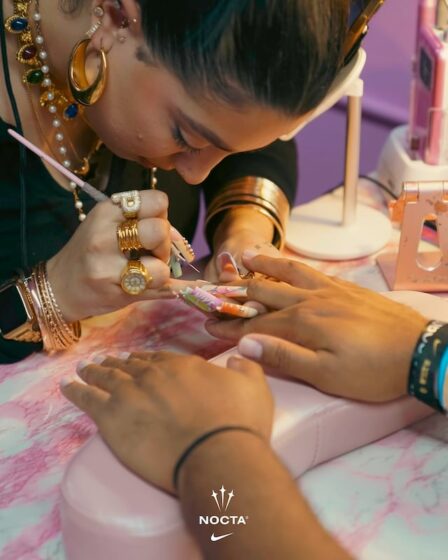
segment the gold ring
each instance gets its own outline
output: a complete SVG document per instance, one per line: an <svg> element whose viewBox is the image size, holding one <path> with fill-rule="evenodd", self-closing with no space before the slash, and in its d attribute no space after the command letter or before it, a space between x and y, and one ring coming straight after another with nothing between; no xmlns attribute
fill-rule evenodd
<svg viewBox="0 0 448 560"><path fill-rule="evenodd" d="M130 295L138 295L144 291L149 286L153 279L144 265L139 260L129 260L122 272L120 281L123 291Z"/></svg>
<svg viewBox="0 0 448 560"><path fill-rule="evenodd" d="M124 216L127 219L131 219L136 218L141 207L141 198L139 190L131 190L133 191L128 191L117 193L112 194L111 199L112 202L117 205L120 205Z"/></svg>
<svg viewBox="0 0 448 560"><path fill-rule="evenodd" d="M117 235L118 245L121 252L125 254L130 251L139 251L144 248L139 238L138 227L138 219L132 219L126 221L122 223L117 226Z"/></svg>

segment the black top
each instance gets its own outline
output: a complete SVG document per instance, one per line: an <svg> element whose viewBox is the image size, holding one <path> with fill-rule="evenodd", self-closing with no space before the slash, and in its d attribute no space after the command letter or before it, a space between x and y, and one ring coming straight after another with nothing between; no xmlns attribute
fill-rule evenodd
<svg viewBox="0 0 448 560"><path fill-rule="evenodd" d="M77 212L74 207L73 195L55 182L39 158L30 152L26 153L26 161L21 160L19 144L6 133L8 125L0 120L0 282L13 277L18 269L24 266L23 245L21 241L21 229L25 223L26 255L29 267L52 257L65 245L79 224ZM158 188L166 192L170 198L169 221L191 241L197 224L201 191L205 193L207 204L231 180L249 175L264 177L276 183L285 193L291 204L294 200L297 180L296 163L296 152L294 143L277 141L269 147L252 153L236 154L228 157L217 166L201 186L188 186L176 172L158 171ZM110 171L106 194L132 189L149 188L148 171L132 162L127 162L108 153L103 147L101 157L111 157ZM0 335L0 363L16 361L41 348L40 345L4 340ZM86 213L93 207L94 203L85 193L80 192ZM20 177L24 183L26 193L25 209L20 187ZM21 219L21 208L26 216L25 220ZM0 21L2 35L3 27Z"/></svg>

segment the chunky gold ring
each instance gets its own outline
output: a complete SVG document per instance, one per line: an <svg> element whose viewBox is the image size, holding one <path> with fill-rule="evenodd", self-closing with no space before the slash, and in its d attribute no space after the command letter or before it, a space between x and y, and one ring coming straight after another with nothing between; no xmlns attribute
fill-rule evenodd
<svg viewBox="0 0 448 560"><path fill-rule="evenodd" d="M118 245L121 252L125 254L130 251L139 251L144 248L139 238L138 227L138 219L132 219L126 221L122 223L117 226L117 235Z"/></svg>
<svg viewBox="0 0 448 560"><path fill-rule="evenodd" d="M144 265L139 260L129 260L126 266L121 273L121 279L120 281L123 291L130 295L138 295L144 291L151 283L153 279Z"/></svg>
<svg viewBox="0 0 448 560"><path fill-rule="evenodd" d="M112 194L111 199L112 202L117 205L120 205L125 218L128 219L136 218L141 207L141 198L139 190L133 190L131 191L121 192Z"/></svg>

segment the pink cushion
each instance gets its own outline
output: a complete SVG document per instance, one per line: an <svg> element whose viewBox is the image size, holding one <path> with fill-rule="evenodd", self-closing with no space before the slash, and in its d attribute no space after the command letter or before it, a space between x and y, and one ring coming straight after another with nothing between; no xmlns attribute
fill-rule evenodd
<svg viewBox="0 0 448 560"><path fill-rule="evenodd" d="M73 457L66 470L62 485L61 511L63 535L68 560L145 560L152 558L167 560L192 560L200 557L199 552L186 530L177 500L144 482L131 473L116 460L97 434ZM382 405L369 405L328 396L297 382L270 378L269 382L276 400L276 414L272 440L273 446L295 477L322 462L389 434L432 413L432 410L412 399L406 398ZM413 292L392 293L391 297L414 306L431 318L448 319L448 302L436 297ZM224 365L232 350L212 360Z"/></svg>

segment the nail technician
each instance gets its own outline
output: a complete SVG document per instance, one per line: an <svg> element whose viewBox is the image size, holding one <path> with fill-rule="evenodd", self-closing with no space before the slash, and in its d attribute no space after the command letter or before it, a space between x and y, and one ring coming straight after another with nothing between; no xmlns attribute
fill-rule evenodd
<svg viewBox="0 0 448 560"><path fill-rule="evenodd" d="M2 0L1 7L0 154L0 363L16 361L37 350L64 350L80 339L80 319L113 311L139 299L160 297L159 290L169 279L170 223L190 240L196 227L201 191L207 202L206 232L214 256L228 250L238 258L243 249L266 243L282 246L285 223L297 186L295 144L276 140L296 127L303 116L322 101L343 61L342 48L348 25L349 0L169 0L162 2L135 0ZM108 195L123 193L115 204L110 200L95 205L71 183L12 140L6 130L12 127L67 168ZM207 275L215 280L221 273L213 256Z"/></svg>

